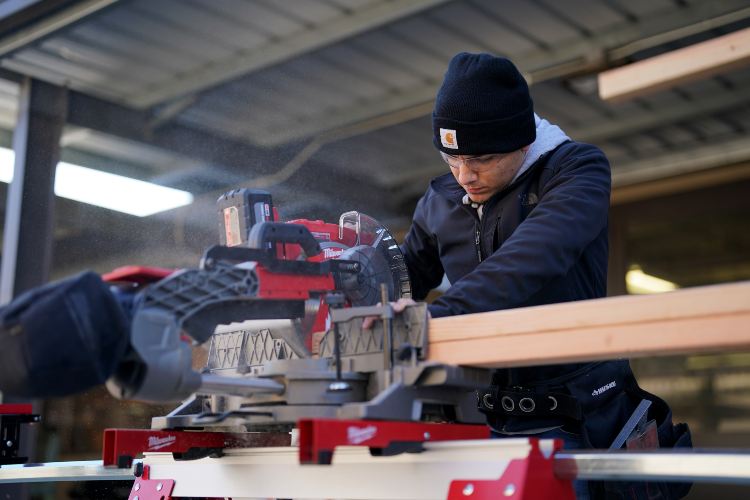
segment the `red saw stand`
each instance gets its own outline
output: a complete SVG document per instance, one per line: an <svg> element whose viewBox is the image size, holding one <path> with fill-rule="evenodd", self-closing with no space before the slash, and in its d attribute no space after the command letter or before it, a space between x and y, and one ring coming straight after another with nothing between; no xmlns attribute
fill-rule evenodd
<svg viewBox="0 0 750 500"><path fill-rule="evenodd" d="M273 440L256 447L240 440L241 434L206 433L189 431L106 430L105 460L112 464L112 457L133 456L140 451L146 453L143 463L136 468L136 479L130 494L130 500L166 500L183 497L214 498L273 497L284 498L301 496L295 488L305 490L304 496L317 497L329 490L328 497L367 498L391 498L376 491L392 480L394 484L393 498L413 497L398 486L406 477L407 487L421 489L425 498L436 498L435 488L442 488L441 496L450 499L575 499L571 482L559 479L553 473L552 456L562 443L546 441L545 453L538 439L491 440L487 426L431 423L322 419L308 419L299 422L299 447L274 447ZM214 453L214 457L195 460L176 460L171 454L207 447ZM148 442L167 444L157 453L149 452ZM494 451L495 461L485 458ZM485 465L474 470L479 461ZM254 479L253 473L266 480Z"/></svg>
<svg viewBox="0 0 750 500"><path fill-rule="evenodd" d="M0 436L2 439L0 442L0 466L12 464L22 464L28 462L28 457L18 457L21 424L40 422L40 416L33 413L32 404L0 404Z"/></svg>

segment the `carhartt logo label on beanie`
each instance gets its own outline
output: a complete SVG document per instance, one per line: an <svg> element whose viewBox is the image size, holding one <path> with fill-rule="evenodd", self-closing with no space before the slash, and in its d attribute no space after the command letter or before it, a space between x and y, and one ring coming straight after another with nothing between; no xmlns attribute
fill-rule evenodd
<svg viewBox="0 0 750 500"><path fill-rule="evenodd" d="M441 142L443 147L453 149L458 149L458 145L456 131L457 130L440 128L440 132Z"/></svg>
<svg viewBox="0 0 750 500"><path fill-rule="evenodd" d="M516 151L534 142L536 134L533 106L527 83L516 67L508 59L487 54L459 53L451 60L440 89L437 93L432 117L433 133L433 142L436 148L448 154L469 155L481 155Z"/></svg>

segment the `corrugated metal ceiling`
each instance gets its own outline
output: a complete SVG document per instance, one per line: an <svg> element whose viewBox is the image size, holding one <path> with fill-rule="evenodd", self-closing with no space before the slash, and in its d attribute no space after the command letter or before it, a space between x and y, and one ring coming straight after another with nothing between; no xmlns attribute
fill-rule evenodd
<svg viewBox="0 0 750 500"><path fill-rule="evenodd" d="M618 105L603 103L596 95L595 71L610 64L608 58L643 54L644 49L684 43L682 32L650 44L650 38L721 16L734 16L735 24L712 31L710 37L735 27L750 16L750 1L735 0L713 2L660 0L470 0L449 2L436 0L299 0L279 2L268 0L124 0L3 57L0 64L8 69L70 86L80 91L133 106L152 109L156 123L172 121L266 147L294 144L317 137L332 139L300 173L347 172L375 186L424 186L427 178L443 169L430 146L429 106L450 57L458 51L487 51L510 56L529 75L537 112L562 126L574 138L594 142L604 147L616 169L630 169L636 162L681 150L747 135L750 71L739 71ZM12 124L12 90L0 88L0 127ZM154 177L179 168L179 162L155 161ZM80 136L70 147L93 148L94 137ZM122 142L123 156L144 157L137 147ZM389 126L369 125L372 120L385 116ZM201 167L195 162L185 167L187 176ZM406 197L415 196L416 187L399 191ZM364 126L365 134L350 128Z"/></svg>
<svg viewBox="0 0 750 500"><path fill-rule="evenodd" d="M277 145L382 113L430 101L441 79L447 60L459 50L486 51L512 56L527 72L539 69L535 61L556 63L553 52L576 45L566 55L569 60L636 40L653 30L653 17L663 17L665 25L687 7L665 0L642 2L609 1L605 2L534 0L423 2L427 6L438 4L413 16L367 31L368 25L351 27L352 36L339 41L326 30L371 11L399 2L372 1L359 3L301 0L284 2L228 0L214 1L128 0L3 59L6 68L70 84L72 88L137 106L154 105L185 95L181 83L187 81L198 91L211 80L212 67L219 76L234 61L257 70L203 94L178 116L179 120L246 139L256 144ZM322 48L313 51L303 48L281 55L267 67L242 59L270 48L290 43L304 35L322 41ZM554 94L549 100L540 96L540 104L555 107Z"/></svg>

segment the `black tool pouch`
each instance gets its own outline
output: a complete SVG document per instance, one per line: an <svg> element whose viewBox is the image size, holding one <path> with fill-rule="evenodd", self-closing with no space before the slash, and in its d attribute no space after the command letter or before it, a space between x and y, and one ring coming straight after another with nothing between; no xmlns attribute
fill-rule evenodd
<svg viewBox="0 0 750 500"><path fill-rule="evenodd" d="M664 400L640 388L637 383L627 360L618 360L598 364L584 374L566 383L568 391L579 400L583 411L582 436L587 447L599 449L609 449L622 427L626 423L641 401L645 399L652 402L645 419L656 421L659 448L692 448L690 432L685 423L673 425L671 409ZM683 498L691 487L691 483L641 482L605 482L591 481L589 485L593 499L651 500Z"/></svg>

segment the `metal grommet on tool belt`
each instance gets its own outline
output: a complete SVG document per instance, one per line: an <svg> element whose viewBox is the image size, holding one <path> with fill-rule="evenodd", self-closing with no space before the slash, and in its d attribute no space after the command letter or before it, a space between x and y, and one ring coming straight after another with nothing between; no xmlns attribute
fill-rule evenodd
<svg viewBox="0 0 750 500"><path fill-rule="evenodd" d="M509 396L506 395L501 398L501 404L503 409L507 412L511 412L514 410L515 404L514 400Z"/></svg>
<svg viewBox="0 0 750 500"><path fill-rule="evenodd" d="M533 412L536 406L535 402L532 398L528 397L523 397L525 398L521 398L518 405L520 410L528 413Z"/></svg>
<svg viewBox="0 0 750 500"><path fill-rule="evenodd" d="M552 404L551 408L550 406L550 411L553 411L557 409L558 403L556 398L548 395L547 397L551 400Z"/></svg>
<svg viewBox="0 0 750 500"><path fill-rule="evenodd" d="M479 389L476 390L477 403L477 407L480 412L487 413L494 413L497 402L497 387L491 387Z"/></svg>
<svg viewBox="0 0 750 500"><path fill-rule="evenodd" d="M494 408L494 404L492 404L491 400L490 402L491 394L487 393L481 398L483 403L488 409L493 410Z"/></svg>

